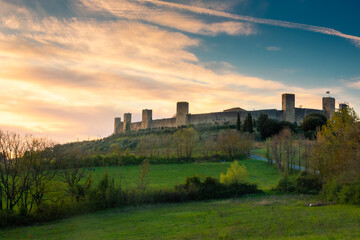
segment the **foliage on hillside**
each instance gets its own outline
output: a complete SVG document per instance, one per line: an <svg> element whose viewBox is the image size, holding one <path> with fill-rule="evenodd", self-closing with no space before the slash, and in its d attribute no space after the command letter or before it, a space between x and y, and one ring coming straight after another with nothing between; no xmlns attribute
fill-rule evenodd
<svg viewBox="0 0 360 240"><path fill-rule="evenodd" d="M253 136L235 131L235 126L224 125L222 126L214 126L200 125L200 126L176 129L152 130L125 133L113 135L100 140L79 142L55 146L55 149L62 154L62 158L72 159L75 161L81 161L88 166L101 166L139 164L146 158L152 163L168 163L198 161L216 161L223 159L243 158L249 154L252 147Z"/></svg>
<svg viewBox="0 0 360 240"><path fill-rule="evenodd" d="M300 141L295 139L290 130L285 130L271 139L269 144L272 155L278 168L282 171L284 175L283 179L279 182L277 189L284 191L295 191L305 193L317 193L322 189L321 193L326 200L344 203L360 204L360 139L360 124L359 119L355 112L351 109L341 109L325 124L317 134L316 140L311 142L307 140ZM296 179L288 175L291 165L296 154L297 150L301 151L301 147L304 150L302 155L298 155L305 160L305 172L301 173ZM309 119L316 117L312 115ZM302 142L304 146L298 144Z"/></svg>

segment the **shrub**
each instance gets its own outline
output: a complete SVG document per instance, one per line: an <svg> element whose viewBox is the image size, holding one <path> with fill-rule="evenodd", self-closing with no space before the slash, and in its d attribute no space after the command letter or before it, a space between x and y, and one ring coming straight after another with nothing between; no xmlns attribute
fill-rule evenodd
<svg viewBox="0 0 360 240"><path fill-rule="evenodd" d="M343 183L338 179L334 179L325 184L322 191L322 195L326 200L346 204L346 203L353 204L360 204L360 178L359 176L356 180L350 183Z"/></svg>
<svg viewBox="0 0 360 240"><path fill-rule="evenodd" d="M279 180L279 181L276 187L275 188L276 191L285 192L295 192L296 190L296 182L294 177L292 176L288 176Z"/></svg>
<svg viewBox="0 0 360 240"><path fill-rule="evenodd" d="M305 132L310 131L308 130L315 131L317 130L317 128L321 128L322 126L326 124L327 120L326 116L325 116L322 114L315 113L311 113L304 118L302 126L302 130Z"/></svg>
<svg viewBox="0 0 360 240"><path fill-rule="evenodd" d="M187 177L184 184L182 184L175 186L175 191L179 193L183 193L183 200L198 200L213 199L233 197L238 197L247 194L259 193L262 190L258 190L257 185L255 184L242 183L236 182L228 184L220 183L216 178L208 177L201 179L198 175L191 177Z"/></svg>
<svg viewBox="0 0 360 240"><path fill-rule="evenodd" d="M304 171L300 173L296 179L296 185L295 187L297 192L307 194L318 194L320 191L322 187L322 184L320 179L319 176L318 176Z"/></svg>
<svg viewBox="0 0 360 240"><path fill-rule="evenodd" d="M227 170L226 174L221 173L220 178L220 182L228 185L236 183L247 183L248 181L248 174L245 165L239 165L238 161L234 161Z"/></svg>

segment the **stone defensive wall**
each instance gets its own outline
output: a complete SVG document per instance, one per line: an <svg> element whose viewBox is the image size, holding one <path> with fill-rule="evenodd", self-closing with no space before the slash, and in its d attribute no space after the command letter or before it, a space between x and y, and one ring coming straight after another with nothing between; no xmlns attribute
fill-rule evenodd
<svg viewBox="0 0 360 240"><path fill-rule="evenodd" d="M301 123L306 116L312 113L316 113L326 115L324 110L311 109L299 108L295 108L295 123L296 121L299 125Z"/></svg>
<svg viewBox="0 0 360 240"><path fill-rule="evenodd" d="M323 109L295 108L295 95L286 93L282 95L282 110L271 109L247 111L240 108L234 108L225 110L222 112L217 112L201 114L189 114L189 103L185 102L178 102L177 104L176 117L172 118L159 119L155 120L152 119L152 110L146 109L142 111L142 122L131 122L131 113L124 113L124 121L122 122L120 117L115 118L114 127L114 134L129 131L135 131L143 129L155 129L176 128L181 126L202 124L211 125L236 124L238 114L242 123L244 122L249 112L255 120L262 114L267 114L268 117L279 121L289 121L289 122L301 124L305 117L311 113L317 113L322 114L329 118L335 113L335 99L330 97L323 97Z"/></svg>

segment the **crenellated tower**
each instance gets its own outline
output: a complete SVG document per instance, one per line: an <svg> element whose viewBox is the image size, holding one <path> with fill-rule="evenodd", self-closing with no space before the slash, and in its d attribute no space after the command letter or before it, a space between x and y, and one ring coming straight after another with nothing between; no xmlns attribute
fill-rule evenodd
<svg viewBox="0 0 360 240"><path fill-rule="evenodd" d="M282 94L282 103L283 117L283 121L287 121L292 123L295 122L295 94L294 94L284 93L286 94Z"/></svg>
<svg viewBox="0 0 360 240"><path fill-rule="evenodd" d="M131 129L131 113L125 113L124 116L123 130L124 132L132 130Z"/></svg>
<svg viewBox="0 0 360 240"><path fill-rule="evenodd" d="M334 115L335 111L335 98L329 97L323 97L322 100L323 109L325 112L325 116L329 119Z"/></svg>
<svg viewBox="0 0 360 240"><path fill-rule="evenodd" d="M176 126L182 126L187 125L188 120L189 108L189 103L187 102L179 102L177 103L176 120Z"/></svg>
<svg viewBox="0 0 360 240"><path fill-rule="evenodd" d="M151 128L152 114L152 110L147 109L143 109L145 110L142 110L142 129L147 129Z"/></svg>
<svg viewBox="0 0 360 240"><path fill-rule="evenodd" d="M114 134L116 134L120 133L123 129L123 122L122 124L121 119L122 118L118 117L114 119Z"/></svg>

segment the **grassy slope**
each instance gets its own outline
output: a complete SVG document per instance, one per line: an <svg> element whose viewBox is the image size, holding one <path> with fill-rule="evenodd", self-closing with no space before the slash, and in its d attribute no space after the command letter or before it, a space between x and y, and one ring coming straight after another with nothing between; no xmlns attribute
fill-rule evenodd
<svg viewBox="0 0 360 240"><path fill-rule="evenodd" d="M225 172L230 165L230 163L200 163L178 164L170 164L150 165L147 180L150 187L163 188L170 188L177 184L183 183L186 176L191 176L198 174L201 176L210 176L219 178L221 172ZM263 189L268 189L276 184L280 178L280 174L276 168L271 166L264 162L249 159L247 160L242 160L238 163L243 164L247 167L250 182L254 183L258 183L259 187ZM123 186L131 186L135 185L139 178L140 174L139 166L127 166L123 167L96 168L92 173L95 182L98 182L107 170L117 183L121 180Z"/></svg>
<svg viewBox="0 0 360 240"><path fill-rule="evenodd" d="M72 218L45 225L12 229L0 231L0 239L260 239L353 239L360 238L360 208L356 206L337 205L318 207L311 207L305 206L310 202L318 201L306 196L266 196L262 195L230 200L157 205L120 209L111 209L87 215Z"/></svg>
<svg viewBox="0 0 360 240"><path fill-rule="evenodd" d="M264 157L266 158L266 148L257 148L259 149L254 149L252 152L252 154Z"/></svg>

